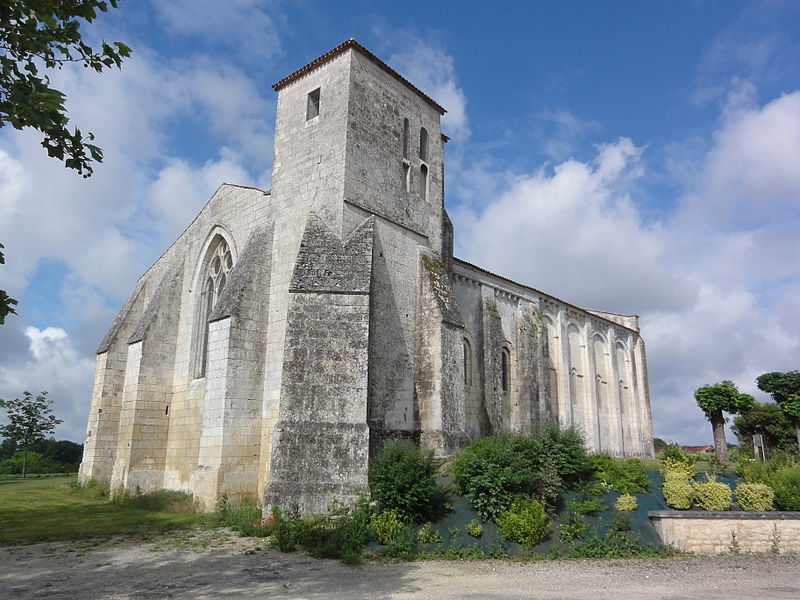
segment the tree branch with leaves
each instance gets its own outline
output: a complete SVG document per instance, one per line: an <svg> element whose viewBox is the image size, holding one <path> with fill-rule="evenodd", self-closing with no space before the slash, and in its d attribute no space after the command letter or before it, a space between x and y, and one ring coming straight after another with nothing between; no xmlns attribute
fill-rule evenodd
<svg viewBox="0 0 800 600"><path fill-rule="evenodd" d="M762 391L769 393L787 417L793 421L797 437L798 448L800 448L800 371L795 371L785 372L772 372L763 374L756 379L757 386Z"/></svg>
<svg viewBox="0 0 800 600"><path fill-rule="evenodd" d="M93 144L94 135L90 132L85 135L77 128L70 129L65 103L67 95L51 86L49 75L41 72L48 69L59 69L70 63L80 64L99 73L113 66L120 67L123 59L130 56L131 49L122 42L100 43L99 49L93 48L82 39L81 22L91 23L98 16L98 12L107 12L110 7L117 8L119 0L3 0L0 4L0 126L9 125L17 129L32 128L44 134L42 145L50 156L64 161L65 166L88 178L93 173L92 162L102 162L103 156L102 149Z"/></svg>

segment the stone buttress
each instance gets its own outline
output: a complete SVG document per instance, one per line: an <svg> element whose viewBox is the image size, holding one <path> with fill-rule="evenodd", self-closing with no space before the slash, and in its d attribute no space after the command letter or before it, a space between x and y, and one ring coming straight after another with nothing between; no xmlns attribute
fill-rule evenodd
<svg viewBox="0 0 800 600"><path fill-rule="evenodd" d="M369 432L367 424L368 363L370 299L373 241L373 218L367 219L342 242L318 216L312 214L307 223L291 280L279 419L274 429L269 480L263 505L289 507L296 501L305 512L325 512L334 501L350 503L367 490L367 471L369 456Z"/></svg>

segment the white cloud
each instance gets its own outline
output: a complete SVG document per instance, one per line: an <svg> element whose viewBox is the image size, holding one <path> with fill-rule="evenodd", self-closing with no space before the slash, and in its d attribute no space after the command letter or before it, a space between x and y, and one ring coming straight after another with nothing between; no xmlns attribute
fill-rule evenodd
<svg viewBox="0 0 800 600"><path fill-rule="evenodd" d="M466 140L469 136L469 125L466 110L466 96L457 83L453 58L443 49L429 44L415 37L407 38L403 50L392 55L387 62L417 87L447 110L442 120L442 131L457 141Z"/></svg>
<svg viewBox="0 0 800 600"><path fill-rule="evenodd" d="M730 378L745 392L759 395L754 383L755 376L767 371L796 369L800 348L800 255L797 251L800 202L800 91L786 94L761 106L755 105L756 94L748 82L739 81L735 87L705 154L679 180L686 188L674 212L661 222L647 224L638 212L635 194L638 181L643 175L642 150L625 138L599 148L592 162L572 160L528 174L493 174L504 182L497 196L479 208L471 201L454 209L457 252L468 260L587 307L640 314L644 339L647 344L655 434L686 443L708 441L711 429L693 399L694 388ZM677 169L683 164L676 159L669 168Z"/></svg>
<svg viewBox="0 0 800 600"><path fill-rule="evenodd" d="M23 391L28 390L35 394L41 391L47 391L50 399L54 399L53 414L65 422L56 429L56 439L80 440L84 439L87 406L91 393L91 385L95 364L94 359L78 353L65 329L54 327L39 328L29 326L23 331L29 342L29 355L26 360L12 365L0 365L0 397L7 398L21 397Z"/></svg>
<svg viewBox="0 0 800 600"><path fill-rule="evenodd" d="M260 61L271 58L280 52L280 39L279 32L283 19L277 9L278 3L261 0L228 0L223 4L215 0L151 0L151 4L162 21L168 34L198 37L204 44L210 46L222 46L233 51L241 58L248 61Z"/></svg>
<svg viewBox="0 0 800 600"><path fill-rule="evenodd" d="M683 285L665 266L667 240L658 226L643 226L626 188L642 174L639 149L629 140L624 138L615 143L599 147L596 159L591 164L571 160L556 166L551 173L544 171L516 177L508 183L508 188L479 215L469 210L455 212L457 251L462 257L590 308L621 311L643 306L676 309L692 301L693 285Z"/></svg>
<svg viewBox="0 0 800 600"><path fill-rule="evenodd" d="M217 188L225 181L235 183L250 180L249 174L238 164L227 157L219 160L209 161L200 168L194 169L185 161L176 159L160 171L156 180L151 184L148 194L148 203L153 213L158 216L161 223L166 226L170 234L178 234L187 226Z"/></svg>

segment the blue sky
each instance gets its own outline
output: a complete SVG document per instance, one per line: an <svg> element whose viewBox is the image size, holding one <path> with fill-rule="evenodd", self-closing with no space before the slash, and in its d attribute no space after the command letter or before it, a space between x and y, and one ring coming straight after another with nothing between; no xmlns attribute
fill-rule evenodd
<svg viewBox="0 0 800 600"><path fill-rule="evenodd" d="M791 1L579 2L266 2L235 0L221 4L213 0L128 1L84 30L88 38L125 41L135 52L120 70L98 76L80 68L54 73L54 84L67 93L73 123L96 134L107 158L86 181L45 156L36 133L0 130L0 241L6 245L7 264L0 268L0 286L20 301L20 313L0 328L0 398L48 389L63 420L56 436L83 442L97 344L138 277L180 233L222 181L269 188L275 99L270 84L346 39L353 36L448 109L442 128L452 138L447 148L447 206L456 227L456 255L585 307L639 314L647 347L655 434L684 444L711 442L711 430L691 397L695 387L728 378L755 394L754 377L766 371L800 369L800 109L800 5Z"/></svg>

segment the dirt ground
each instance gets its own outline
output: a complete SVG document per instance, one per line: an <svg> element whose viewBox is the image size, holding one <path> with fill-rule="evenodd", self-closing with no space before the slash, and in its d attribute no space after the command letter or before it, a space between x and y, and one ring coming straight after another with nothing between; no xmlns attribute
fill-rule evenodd
<svg viewBox="0 0 800 600"><path fill-rule="evenodd" d="M313 559L300 553L285 554L266 548L263 540L243 539L220 533L199 533L157 538L149 541L118 539L101 542L52 543L0 548L0 598L18 600L31 598L66 599L107 599L318 598L333 599L380 598L449 600L453 598L601 600L622 598L639 600L734 599L763 600L800 599L800 556L774 556L730 555L715 557L686 556L666 559L626 560L546 560L526 562L488 560L474 561L368 562L354 568L335 561Z"/></svg>

